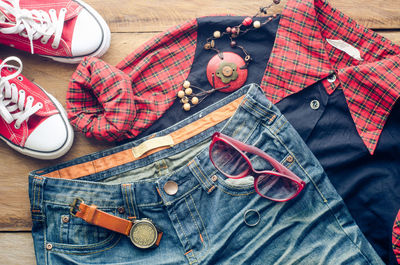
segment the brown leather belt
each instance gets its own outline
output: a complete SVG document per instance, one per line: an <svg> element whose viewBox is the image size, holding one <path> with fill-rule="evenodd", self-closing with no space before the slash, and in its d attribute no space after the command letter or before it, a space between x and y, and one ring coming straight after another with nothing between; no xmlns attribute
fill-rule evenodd
<svg viewBox="0 0 400 265"><path fill-rule="evenodd" d="M96 205L86 205L81 198L76 198L71 205L70 212L72 216L80 218L91 224L102 227L109 230L128 236L136 247L144 249L153 247L157 247L160 243L163 233L163 232L154 225L150 219L143 219L130 221L107 213L98 209Z"/></svg>

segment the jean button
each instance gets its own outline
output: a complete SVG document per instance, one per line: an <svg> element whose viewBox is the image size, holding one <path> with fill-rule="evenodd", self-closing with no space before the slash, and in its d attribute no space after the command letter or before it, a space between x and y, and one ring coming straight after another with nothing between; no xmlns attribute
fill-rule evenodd
<svg viewBox="0 0 400 265"><path fill-rule="evenodd" d="M177 193L178 189L178 184L176 182L172 181L167 181L164 185L164 191L169 195L175 195Z"/></svg>
<svg viewBox="0 0 400 265"><path fill-rule="evenodd" d="M215 182L219 179L218 178L216 175L213 175L211 178L212 181Z"/></svg>
<svg viewBox="0 0 400 265"><path fill-rule="evenodd" d="M310 105L311 109L315 110L319 109L320 105L320 102L317 100L312 100L310 103Z"/></svg>

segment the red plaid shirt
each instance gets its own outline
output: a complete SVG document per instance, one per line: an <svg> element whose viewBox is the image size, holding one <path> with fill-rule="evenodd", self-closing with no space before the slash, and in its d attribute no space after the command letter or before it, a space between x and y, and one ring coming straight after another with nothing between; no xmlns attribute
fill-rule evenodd
<svg viewBox="0 0 400 265"><path fill-rule="evenodd" d="M269 99L274 103L321 80L329 95L336 89L343 89L352 118L359 134L369 151L373 154L384 125L391 110L400 93L400 48L372 31L361 26L351 19L333 8L323 0L289 0L286 7L283 11L275 43L261 85ZM194 57L196 45L196 19L166 32L154 38L135 51L114 68L96 59L87 59L82 62L73 76L67 97L67 107L71 123L89 136L112 141L127 138L133 138L150 126L156 120L171 106L181 85L188 75ZM327 39L344 41L360 52L361 61L327 43ZM325 78L333 74L337 75L337 80L331 84Z"/></svg>

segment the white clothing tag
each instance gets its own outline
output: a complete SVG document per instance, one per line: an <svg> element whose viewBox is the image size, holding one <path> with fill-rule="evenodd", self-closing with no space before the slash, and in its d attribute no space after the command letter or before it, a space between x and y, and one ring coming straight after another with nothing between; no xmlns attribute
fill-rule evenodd
<svg viewBox="0 0 400 265"><path fill-rule="evenodd" d="M357 60L361 61L363 60L361 57L360 51L352 45L342 40L326 39L329 44L338 49L346 53L350 56Z"/></svg>

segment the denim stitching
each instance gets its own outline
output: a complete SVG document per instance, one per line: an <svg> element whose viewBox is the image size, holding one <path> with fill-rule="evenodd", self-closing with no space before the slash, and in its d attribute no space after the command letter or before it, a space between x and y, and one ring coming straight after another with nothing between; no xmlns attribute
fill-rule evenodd
<svg viewBox="0 0 400 265"><path fill-rule="evenodd" d="M205 226L201 216L198 210L194 200L191 194L190 197L193 203L195 209L197 213L202 224L204 230L207 237L208 245L210 241L208 234L208 233Z"/></svg>
<svg viewBox="0 0 400 265"><path fill-rule="evenodd" d="M187 235L186 235L182 225L175 211L173 210L172 209L173 214L174 214L179 225L186 240L187 244L188 244L190 249L192 250L193 249L191 245L189 239L188 241Z"/></svg>
<svg viewBox="0 0 400 265"><path fill-rule="evenodd" d="M202 179L198 174L194 168L193 169L193 174L197 176L198 180L200 180L200 181L205 187L206 185L203 181Z"/></svg>
<svg viewBox="0 0 400 265"><path fill-rule="evenodd" d="M213 185L209 180L204 174L200 168L197 162L194 160L194 164L197 169L204 178L211 188L212 185L213 187ZM209 186L204 183L204 184L206 187Z"/></svg>
<svg viewBox="0 0 400 265"><path fill-rule="evenodd" d="M130 196L131 205L133 213L134 218L135 217L139 217L138 216L136 213L135 209L135 205L133 201L133 197L134 195L133 190L131 186L132 185L128 185L130 186L130 193L129 191L131 198Z"/></svg>
<svg viewBox="0 0 400 265"><path fill-rule="evenodd" d="M125 190L125 202L128 208L128 213L130 217L131 215L131 213L128 200L127 187L129 184L127 184L123 185L123 186Z"/></svg>
<svg viewBox="0 0 400 265"><path fill-rule="evenodd" d="M187 201L185 197L184 199L185 203L191 216L194 223L198 231L199 235L201 235L201 232L199 226L196 221L191 211ZM203 245L204 247L204 242L200 240Z"/></svg>
<svg viewBox="0 0 400 265"><path fill-rule="evenodd" d="M247 105L248 109L249 108L258 114L262 117L266 117L270 123L275 117L275 115L273 114L271 114L260 108L254 104L250 104L252 105ZM253 108L256 107L257 109ZM262 113L263 112L265 113Z"/></svg>
<svg viewBox="0 0 400 265"><path fill-rule="evenodd" d="M33 198L32 202L33 200L33 205L32 210L35 210L36 208L36 181L37 180L33 179Z"/></svg>
<svg viewBox="0 0 400 265"><path fill-rule="evenodd" d="M118 244L122 237L123 236L119 236L119 237L116 242L112 245L104 249L96 251L84 253L73 253L66 251L65 252L63 251L52 250L51 252L66 254L71 255L82 256L95 254L103 252L109 250L113 248Z"/></svg>
<svg viewBox="0 0 400 265"><path fill-rule="evenodd" d="M42 202L49 204L61 206L68 206L68 208L70 208L70 204L65 204L57 202L49 201L45 200ZM116 208L112 206L106 206L108 207L103 206L99 206L97 205L99 209L115 210L114 209Z"/></svg>
<svg viewBox="0 0 400 265"><path fill-rule="evenodd" d="M83 245L72 245L57 243L52 243L55 248L59 248L61 249L65 248L72 249L82 249L82 250L86 249L97 248L107 244L111 242L117 237L122 237L122 235L115 233L111 233L109 237L108 235L108 238L100 242L91 244Z"/></svg>

